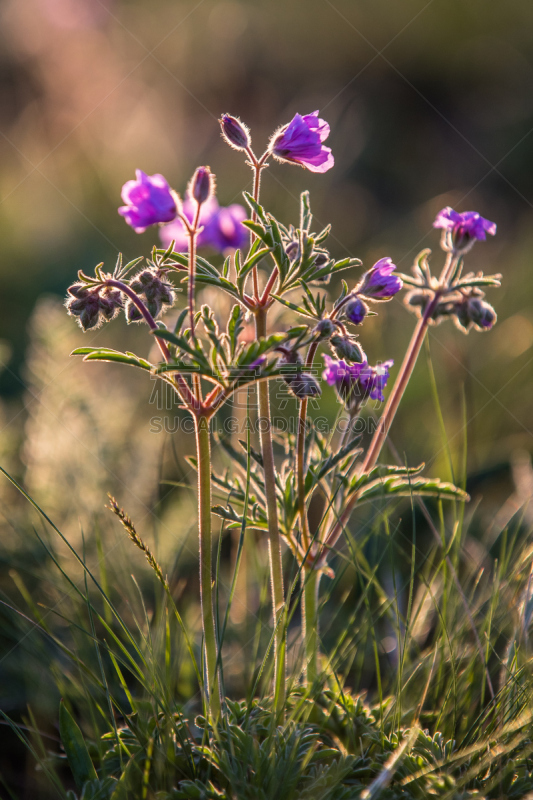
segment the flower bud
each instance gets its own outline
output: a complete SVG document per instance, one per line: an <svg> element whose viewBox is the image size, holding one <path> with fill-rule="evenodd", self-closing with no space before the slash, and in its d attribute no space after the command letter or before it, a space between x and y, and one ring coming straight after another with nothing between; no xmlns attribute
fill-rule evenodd
<svg viewBox="0 0 533 800"><path fill-rule="evenodd" d="M331 337L330 343L336 355L340 359L346 359L351 362L360 363L366 361L366 356L360 345L355 338L348 335L342 335L338 334Z"/></svg>
<svg viewBox="0 0 533 800"><path fill-rule="evenodd" d="M313 332L314 333L324 339L329 338L333 334L336 329L336 327L332 321L328 318L324 318L318 322Z"/></svg>
<svg viewBox="0 0 533 800"><path fill-rule="evenodd" d="M222 135L226 142L235 149L244 151L250 148L251 144L251 139L248 127L238 119L228 114L224 114L220 120Z"/></svg>
<svg viewBox="0 0 533 800"><path fill-rule="evenodd" d="M495 324L497 317L495 310L489 303L476 298L469 301L469 311L471 320L476 327L481 330L488 330Z"/></svg>
<svg viewBox="0 0 533 800"><path fill-rule="evenodd" d="M175 301L175 297L174 286L163 280L164 274L161 270L151 268L143 270L137 274L130 284L130 288L142 299L145 305L154 319L157 318L164 308L172 306ZM143 316L133 301L128 300L126 304L126 317L128 322L138 322L142 320Z"/></svg>
<svg viewBox="0 0 533 800"><path fill-rule="evenodd" d="M71 297L66 300L65 305L69 314L76 317L80 326L84 331L94 328L99 327L103 320L109 321L114 318L123 306L120 292L106 287L90 287L82 283L74 283L68 290Z"/></svg>
<svg viewBox="0 0 533 800"><path fill-rule="evenodd" d="M296 260L298 258L300 250L299 243L297 240L291 240L285 248L286 255L288 256L291 262Z"/></svg>
<svg viewBox="0 0 533 800"><path fill-rule="evenodd" d="M355 297L346 304L344 311L346 318L355 325L360 325L363 321L369 311L368 307L359 297Z"/></svg>
<svg viewBox="0 0 533 800"><path fill-rule="evenodd" d="M475 296L469 296L464 302L455 305L455 319L457 327L467 333L472 326L481 331L488 330L493 327L498 318L493 307L479 297Z"/></svg>
<svg viewBox="0 0 533 800"><path fill-rule="evenodd" d="M284 378L291 392L300 400L310 397L317 397L321 395L321 390L318 381L310 374L303 372L287 378Z"/></svg>
<svg viewBox="0 0 533 800"><path fill-rule="evenodd" d="M195 172L190 182L189 189L190 196L200 205L204 203L214 194L215 184L215 180L214 176L211 172L209 167L198 167Z"/></svg>

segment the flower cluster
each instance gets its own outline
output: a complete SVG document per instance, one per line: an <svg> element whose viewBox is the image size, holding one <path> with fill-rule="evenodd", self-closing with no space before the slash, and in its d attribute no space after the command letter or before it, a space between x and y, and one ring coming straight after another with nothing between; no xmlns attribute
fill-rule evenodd
<svg viewBox="0 0 533 800"><path fill-rule="evenodd" d="M384 398L383 391L387 384L390 368L394 362L390 360L372 367L365 361L350 365L344 360L334 360L329 355L324 355L326 367L323 373L323 378L330 386L334 386L340 398L351 410L358 409L367 397L383 402Z"/></svg>
<svg viewBox="0 0 533 800"><path fill-rule="evenodd" d="M65 302L68 313L72 316L76 317L80 326L84 331L99 327L103 321L111 321L123 307L123 303L120 292L111 288L99 286L93 287L78 281L69 287L68 292L70 296Z"/></svg>
<svg viewBox="0 0 533 800"><path fill-rule="evenodd" d="M245 209L241 205L233 204L228 207L220 207L214 195L214 177L208 167L201 167L195 173L183 204L162 175L157 174L149 176L140 170L136 171L137 179L125 183L122 190L122 198L126 204L117 210L137 233L143 233L149 226L167 223L160 231L161 239L166 248L174 239L176 252L186 251L188 246L188 234L182 218L184 215L189 224L193 223L198 204L201 204L199 223L202 228L197 237L197 245L207 246L221 253L232 251L243 246L249 234L241 223L247 216Z"/></svg>
<svg viewBox="0 0 533 800"><path fill-rule="evenodd" d="M176 295L173 286L165 280L165 273L156 267L152 267L140 271L130 283L130 287L141 299L153 318L156 319L163 310L170 307L174 304ZM129 298L126 304L126 316L129 323L142 321L143 316L137 305Z"/></svg>

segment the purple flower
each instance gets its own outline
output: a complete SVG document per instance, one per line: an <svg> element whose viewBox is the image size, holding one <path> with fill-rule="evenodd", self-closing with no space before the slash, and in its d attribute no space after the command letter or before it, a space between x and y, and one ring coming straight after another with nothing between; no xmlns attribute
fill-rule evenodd
<svg viewBox="0 0 533 800"><path fill-rule="evenodd" d="M392 272L397 268L390 258L383 258L374 264L373 268L364 274L361 282L357 288L356 292L371 300L390 300L403 286L402 280Z"/></svg>
<svg viewBox="0 0 533 800"><path fill-rule="evenodd" d="M359 405L365 396L380 401L384 400L383 394L389 375L389 369L393 363L392 359L372 368L366 361L349 365L343 360L336 361L328 355L324 355L326 366L322 377L331 386L335 387L341 399L354 406Z"/></svg>
<svg viewBox="0 0 533 800"><path fill-rule="evenodd" d="M206 246L223 253L242 247L247 240L248 234L247 230L241 223L248 216L244 208L237 204L221 208L215 197L211 197L201 207L199 222L203 229L197 237L198 246ZM160 230L160 237L165 248L175 239L175 252L187 252L189 239L181 220L176 218L168 225L163 226ZM192 224L197 205L188 195L182 205L182 212Z"/></svg>
<svg viewBox="0 0 533 800"><path fill-rule="evenodd" d="M213 248L223 253L241 248L246 243L249 233L242 223L249 216L243 206L237 204L233 204L228 207L221 207L214 219L210 233L211 238L210 243Z"/></svg>
<svg viewBox="0 0 533 800"><path fill-rule="evenodd" d="M451 238L451 243L454 250L459 251L469 249L476 240L482 241L486 240L486 234L495 235L497 228L496 224L484 218L478 213L474 211L457 212L450 207L446 207L439 212L432 227L444 229Z"/></svg>
<svg viewBox="0 0 533 800"><path fill-rule="evenodd" d="M366 362L349 365L343 360L336 361L326 354L324 357L326 367L322 375L323 379L331 386L334 386L341 399L351 405L358 405L361 399L361 390L358 380L361 370L366 364Z"/></svg>
<svg viewBox="0 0 533 800"><path fill-rule="evenodd" d="M141 170L136 170L136 180L131 180L125 183L122 189L121 196L126 205L119 208L118 213L124 217L129 225L138 233L142 233L151 225L173 220L177 214L176 204L166 179L160 174L149 176Z"/></svg>
<svg viewBox="0 0 533 800"><path fill-rule="evenodd" d="M318 111L311 114L303 116L296 114L290 123L284 126L273 134L269 146L269 152L280 161L296 163L314 172L324 173L334 166L334 159L330 148L323 145L330 132L329 124L318 117Z"/></svg>
<svg viewBox="0 0 533 800"><path fill-rule="evenodd" d="M394 364L393 360L388 360L372 368L367 364L363 365L363 369L360 371L359 380L365 394L370 396L370 398L384 402L383 390L387 383L389 375L389 369Z"/></svg>
<svg viewBox="0 0 533 800"><path fill-rule="evenodd" d="M345 310L345 317L355 325L361 325L369 310L367 306L358 296L346 303Z"/></svg>

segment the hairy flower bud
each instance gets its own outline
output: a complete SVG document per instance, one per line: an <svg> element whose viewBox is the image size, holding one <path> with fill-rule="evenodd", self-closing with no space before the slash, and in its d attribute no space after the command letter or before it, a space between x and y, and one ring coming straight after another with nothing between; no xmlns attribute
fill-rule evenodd
<svg viewBox="0 0 533 800"><path fill-rule="evenodd" d="M228 144L235 149L245 151L251 147L251 139L248 127L237 118L225 113L220 119L220 123L223 137Z"/></svg>
<svg viewBox="0 0 533 800"><path fill-rule="evenodd" d="M468 296L461 302L456 304L454 308L454 320L457 327L463 332L467 334L472 327L480 331L490 330L497 320L497 315L493 307L479 296Z"/></svg>
<svg viewBox="0 0 533 800"><path fill-rule="evenodd" d="M313 332L317 335L324 339L328 338L336 331L336 327L332 321L328 318L324 318L318 322Z"/></svg>
<svg viewBox="0 0 533 800"><path fill-rule="evenodd" d="M360 325L368 313L368 306L358 297L356 297L349 301L344 308L344 312L347 319L355 325Z"/></svg>
<svg viewBox="0 0 533 800"><path fill-rule="evenodd" d="M290 378L291 380L285 379L288 386L292 393L300 400L310 397L317 397L321 395L321 390L318 381L309 373L302 372Z"/></svg>
<svg viewBox="0 0 533 800"><path fill-rule="evenodd" d="M347 335L338 335L331 336L330 343L336 355L340 359L346 359L349 361L357 363L361 363L366 360L366 356L362 348L358 342L354 337Z"/></svg>
<svg viewBox="0 0 533 800"><path fill-rule="evenodd" d="M92 287L80 282L72 285L68 290L70 297L64 302L69 314L76 317L80 326L84 331L99 327L103 320L109 321L114 318L123 306L122 298L120 292L111 288L102 286Z"/></svg>
<svg viewBox="0 0 533 800"><path fill-rule="evenodd" d="M152 268L148 268L137 274L130 284L130 288L141 298L153 318L157 318L164 308L173 306L175 300L175 294L174 287L164 280L164 273L160 270ZM128 322L140 322L143 318L142 314L133 301L128 300L126 306L126 315Z"/></svg>
<svg viewBox="0 0 533 800"><path fill-rule="evenodd" d="M197 168L189 184L189 192L191 197L200 205L208 201L214 193L215 187L215 178L208 166Z"/></svg>
<svg viewBox="0 0 533 800"><path fill-rule="evenodd" d="M290 390L299 400L303 399L307 397L315 397L320 396L321 392L319 384L313 376L308 373L302 371L303 365L303 361L297 350L291 349L281 348L282 355L278 363L280 367L287 367L283 371L283 379Z"/></svg>

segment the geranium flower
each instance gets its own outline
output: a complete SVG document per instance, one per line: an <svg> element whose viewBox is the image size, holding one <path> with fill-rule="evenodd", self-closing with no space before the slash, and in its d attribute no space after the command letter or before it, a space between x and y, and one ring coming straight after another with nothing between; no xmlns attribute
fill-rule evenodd
<svg viewBox="0 0 533 800"><path fill-rule="evenodd" d="M319 112L315 111L311 114L303 116L296 114L290 123L274 133L269 144L269 151L279 161L299 164L313 172L323 173L334 166L334 158L329 147L322 145L331 132L328 123L318 117Z"/></svg>
<svg viewBox="0 0 533 800"><path fill-rule="evenodd" d="M156 224L173 220L177 214L176 203L166 179L160 173L149 176L141 170L136 170L136 180L127 181L122 188L121 196L126 205L119 208L118 213L123 216L128 224L138 233L144 232L150 226Z"/></svg>

